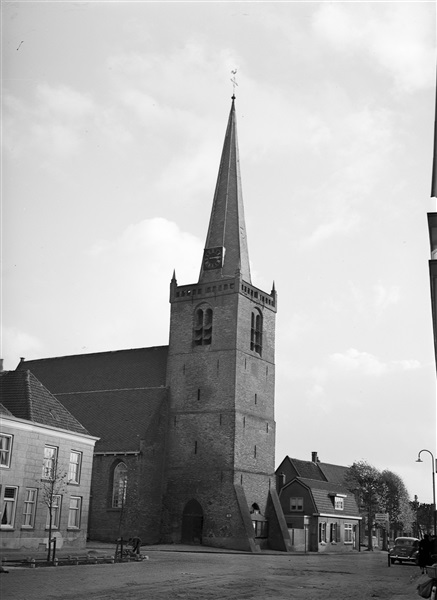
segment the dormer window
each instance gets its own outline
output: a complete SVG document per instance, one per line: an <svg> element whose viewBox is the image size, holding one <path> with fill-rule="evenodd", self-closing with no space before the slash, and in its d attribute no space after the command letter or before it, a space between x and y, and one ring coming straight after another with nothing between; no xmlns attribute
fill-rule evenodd
<svg viewBox="0 0 437 600"><path fill-rule="evenodd" d="M201 306L195 311L194 334L194 344L198 346L205 345L210 345L212 340L213 313L212 309L206 306Z"/></svg>
<svg viewBox="0 0 437 600"><path fill-rule="evenodd" d="M335 510L344 510L344 499L345 498L336 496L335 498L334 505Z"/></svg>
<svg viewBox="0 0 437 600"><path fill-rule="evenodd" d="M261 356L262 354L262 314L258 310L254 310L251 315L251 336L250 349L255 352Z"/></svg>
<svg viewBox="0 0 437 600"><path fill-rule="evenodd" d="M330 496L332 500L334 505L334 509L340 511L344 510L344 500L347 496L346 494L336 493L330 493L329 496Z"/></svg>

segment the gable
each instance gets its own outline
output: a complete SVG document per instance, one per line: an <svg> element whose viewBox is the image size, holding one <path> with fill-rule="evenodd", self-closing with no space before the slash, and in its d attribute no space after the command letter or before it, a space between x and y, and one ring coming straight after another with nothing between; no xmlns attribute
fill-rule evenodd
<svg viewBox="0 0 437 600"><path fill-rule="evenodd" d="M58 399L54 397L30 371L26 370L10 371L1 373L0 382L0 394L3 406L15 417L41 424L82 434L88 434L87 430L65 407Z"/></svg>
<svg viewBox="0 0 437 600"><path fill-rule="evenodd" d="M311 490L312 495L316 509L316 512L324 514L325 513L338 515L339 517L343 515L359 517L359 512L354 495L343 486L329 482L324 482L307 479L298 479ZM341 495L344 499L344 510L334 510L333 498L336 494Z"/></svg>

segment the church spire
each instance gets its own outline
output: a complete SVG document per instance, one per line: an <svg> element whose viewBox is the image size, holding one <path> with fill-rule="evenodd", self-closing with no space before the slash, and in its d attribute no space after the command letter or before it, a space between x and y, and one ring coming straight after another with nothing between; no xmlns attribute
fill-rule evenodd
<svg viewBox="0 0 437 600"><path fill-rule="evenodd" d="M203 259L198 283L215 281L221 278L233 278L238 269L244 281L251 282L241 183L237 134L235 108L235 96L233 96L221 158Z"/></svg>

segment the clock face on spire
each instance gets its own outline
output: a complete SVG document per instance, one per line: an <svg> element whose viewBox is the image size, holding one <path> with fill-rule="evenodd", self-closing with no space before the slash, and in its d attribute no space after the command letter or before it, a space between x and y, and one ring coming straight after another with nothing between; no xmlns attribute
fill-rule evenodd
<svg viewBox="0 0 437 600"><path fill-rule="evenodd" d="M217 269L222 267L223 259L223 247L216 247L214 248L209 248L204 250L203 262L203 266L204 270L210 270Z"/></svg>

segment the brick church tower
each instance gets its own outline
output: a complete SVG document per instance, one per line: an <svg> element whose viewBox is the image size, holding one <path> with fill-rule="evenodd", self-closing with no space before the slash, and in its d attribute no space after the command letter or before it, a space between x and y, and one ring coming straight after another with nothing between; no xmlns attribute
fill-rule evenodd
<svg viewBox="0 0 437 600"><path fill-rule="evenodd" d="M170 414L167 449L163 515L163 541L189 543L256 551L282 534L285 522L277 512L274 472L275 431L274 411L276 291L264 292L252 285L251 280L241 186L234 96L233 98L223 148L199 279L196 284L178 285L174 274L170 288L171 313L167 381L170 397Z"/></svg>

